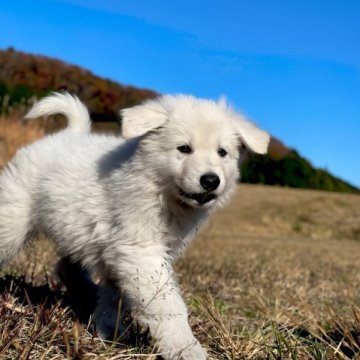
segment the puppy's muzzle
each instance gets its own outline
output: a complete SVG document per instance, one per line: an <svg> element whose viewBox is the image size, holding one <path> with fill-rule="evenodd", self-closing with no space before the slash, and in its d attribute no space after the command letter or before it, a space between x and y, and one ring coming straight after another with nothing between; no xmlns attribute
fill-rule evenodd
<svg viewBox="0 0 360 360"><path fill-rule="evenodd" d="M206 192L200 193L186 193L182 190L180 188L180 195L188 199L194 200L198 202L201 205L203 205L217 198L217 195L213 193Z"/></svg>

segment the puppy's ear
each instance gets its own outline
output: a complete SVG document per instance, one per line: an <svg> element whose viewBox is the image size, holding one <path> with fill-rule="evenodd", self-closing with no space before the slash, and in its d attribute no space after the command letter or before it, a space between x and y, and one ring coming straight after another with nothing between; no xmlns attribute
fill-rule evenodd
<svg viewBox="0 0 360 360"><path fill-rule="evenodd" d="M270 140L270 135L266 132L260 129L250 122L238 114L235 119L236 129L242 143L251 151L260 154L266 154Z"/></svg>
<svg viewBox="0 0 360 360"><path fill-rule="evenodd" d="M120 110L122 134L123 138L130 138L137 137L143 135L152 130L162 125L166 122L168 117L166 108L163 105L161 101L154 99L156 100L150 100L140 105Z"/></svg>

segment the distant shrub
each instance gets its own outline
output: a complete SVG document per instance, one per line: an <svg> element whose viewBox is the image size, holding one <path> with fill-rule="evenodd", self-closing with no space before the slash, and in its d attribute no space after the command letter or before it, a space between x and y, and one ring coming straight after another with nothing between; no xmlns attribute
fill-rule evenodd
<svg viewBox="0 0 360 360"><path fill-rule="evenodd" d="M360 193L360 190L340 179L333 176L325 170L317 169L312 166L310 162L303 158L295 151L291 151L287 155L280 159L274 159L269 156L250 155L243 165L241 171L241 180L242 182L284 186L297 188L314 189L333 191Z"/></svg>

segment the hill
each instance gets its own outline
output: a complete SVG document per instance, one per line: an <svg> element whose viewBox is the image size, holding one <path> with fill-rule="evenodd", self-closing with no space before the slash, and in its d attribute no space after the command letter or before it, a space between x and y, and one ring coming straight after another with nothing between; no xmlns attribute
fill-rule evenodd
<svg viewBox="0 0 360 360"><path fill-rule="evenodd" d="M155 91L122 85L113 81L99 77L81 67L67 64L62 61L43 56L24 53L11 48L6 50L0 50L0 112L3 113L8 107L23 103L32 97L41 97L54 90L66 90L77 95L89 107L92 119L96 122L104 122L113 123L118 122L117 113L120 108L132 106L141 102L146 99L154 97L158 95ZM327 171L314 168L309 161L305 159L297 152L284 146L279 140L272 138L268 155L264 157L250 155L243 165L242 174L242 181L247 182L324 190L360 193L359 189L344 181L335 177Z"/></svg>

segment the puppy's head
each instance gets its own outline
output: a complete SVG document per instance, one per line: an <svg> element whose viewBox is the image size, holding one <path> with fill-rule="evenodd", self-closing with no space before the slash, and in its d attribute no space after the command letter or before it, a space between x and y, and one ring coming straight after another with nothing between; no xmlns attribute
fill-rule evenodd
<svg viewBox="0 0 360 360"><path fill-rule="evenodd" d="M217 102L181 95L175 96L164 96L135 107L122 110L122 134L124 138L142 137L140 143L142 154L147 160L147 166L155 171L157 179L166 193L178 203L194 208L209 208L216 204L221 204L228 199L235 186L239 174L238 165L247 150L262 154L266 153L269 141L269 135L229 108L224 101Z"/></svg>

